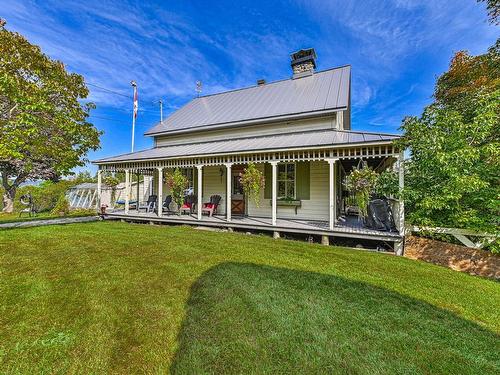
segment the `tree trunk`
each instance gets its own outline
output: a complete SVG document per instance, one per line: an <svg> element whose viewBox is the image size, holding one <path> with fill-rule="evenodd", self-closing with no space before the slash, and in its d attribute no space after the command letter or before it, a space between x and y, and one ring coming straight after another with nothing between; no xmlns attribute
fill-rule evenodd
<svg viewBox="0 0 500 375"><path fill-rule="evenodd" d="M3 197L3 207L2 212L8 213L12 213L14 209L14 201L16 193L16 189L17 190L15 186L11 186L10 188L4 190Z"/></svg>

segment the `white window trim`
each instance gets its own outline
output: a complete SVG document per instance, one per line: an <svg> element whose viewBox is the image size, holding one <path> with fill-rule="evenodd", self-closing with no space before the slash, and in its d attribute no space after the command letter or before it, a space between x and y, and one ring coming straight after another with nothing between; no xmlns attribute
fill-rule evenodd
<svg viewBox="0 0 500 375"><path fill-rule="evenodd" d="M296 185L297 180L296 177L297 167L295 162L283 162L278 164L277 172L278 176L277 180L277 184L279 187L279 182L285 182L285 196L280 196L278 192L277 196L278 194L277 199L282 199L287 197L286 194L288 182L290 180L280 180L279 177L279 165L285 165L285 174L287 170L287 165L291 165L290 164L294 166L294 174L293 178L294 190L293 199L296 199L297 194ZM279 191L279 189L276 190Z"/></svg>

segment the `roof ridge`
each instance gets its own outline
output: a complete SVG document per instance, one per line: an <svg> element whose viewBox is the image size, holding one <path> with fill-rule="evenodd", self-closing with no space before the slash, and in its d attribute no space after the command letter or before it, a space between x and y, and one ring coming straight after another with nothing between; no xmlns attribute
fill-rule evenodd
<svg viewBox="0 0 500 375"><path fill-rule="evenodd" d="M238 91L241 91L254 88L263 87L282 82L294 80L291 76L290 78L285 78L269 82L267 82L263 85L259 86L260 85L255 85L244 87L233 89L215 93L205 95L194 98L189 102L199 99L225 94ZM315 75L338 69L341 69L353 66L350 64L346 64L344 65L330 68L314 72L314 74L294 79L308 78Z"/></svg>

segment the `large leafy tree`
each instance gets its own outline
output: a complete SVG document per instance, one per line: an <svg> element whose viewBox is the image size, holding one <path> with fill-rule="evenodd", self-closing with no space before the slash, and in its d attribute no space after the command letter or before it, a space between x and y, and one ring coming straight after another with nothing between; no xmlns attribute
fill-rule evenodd
<svg viewBox="0 0 500 375"><path fill-rule="evenodd" d="M490 22L497 25L500 24L500 0L477 0L478 2L482 2L486 3L489 18Z"/></svg>
<svg viewBox="0 0 500 375"><path fill-rule="evenodd" d="M4 21L0 20L0 169L2 184L4 189L3 200L3 210L9 212L13 210L13 201L18 187L27 180L46 179L54 179L62 175L69 174L74 167L84 165L87 152L98 148L100 132L87 120L90 110L94 107L92 103L82 104L81 100L88 96L88 90L81 75L67 72L62 62L53 60L43 53L39 47L28 42L22 35L6 30Z"/></svg>
<svg viewBox="0 0 500 375"><path fill-rule="evenodd" d="M407 117L402 126L404 134L400 144L411 151L411 157L407 163L405 196L408 220L414 224L463 228L488 231L493 233L498 232L500 205L500 89L490 93L479 93L471 103L475 107L469 120L458 111L448 106L436 103L427 107L421 117Z"/></svg>

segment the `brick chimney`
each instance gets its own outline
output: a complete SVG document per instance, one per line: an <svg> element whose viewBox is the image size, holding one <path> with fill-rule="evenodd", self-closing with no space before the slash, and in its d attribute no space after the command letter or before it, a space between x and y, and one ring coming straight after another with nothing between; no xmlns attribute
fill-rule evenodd
<svg viewBox="0 0 500 375"><path fill-rule="evenodd" d="M308 49L302 49L290 55L291 59L291 65L293 72L293 78L298 78L306 76L313 74L316 67L316 60L317 56L315 51L312 47Z"/></svg>

